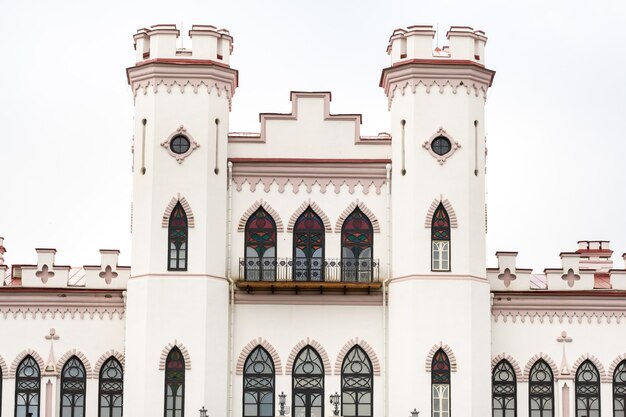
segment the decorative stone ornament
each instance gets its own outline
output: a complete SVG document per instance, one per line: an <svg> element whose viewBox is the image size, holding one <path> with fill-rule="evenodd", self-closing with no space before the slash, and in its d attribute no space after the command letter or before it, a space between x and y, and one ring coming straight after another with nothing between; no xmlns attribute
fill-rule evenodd
<svg viewBox="0 0 626 417"><path fill-rule="evenodd" d="M461 145L456 141L441 127L426 141L421 146L428 151L442 166L446 161L447 159L452 156L457 149L461 148Z"/></svg>
<svg viewBox="0 0 626 417"><path fill-rule="evenodd" d="M170 155L175 158L178 163L181 164L185 158L191 154L194 150L200 146L186 130L183 125L182 125L177 129L165 140L160 145L165 148Z"/></svg>

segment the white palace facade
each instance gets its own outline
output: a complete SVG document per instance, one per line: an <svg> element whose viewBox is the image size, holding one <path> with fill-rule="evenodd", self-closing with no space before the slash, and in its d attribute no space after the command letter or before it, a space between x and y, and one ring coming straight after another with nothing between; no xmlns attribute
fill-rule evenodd
<svg viewBox="0 0 626 417"><path fill-rule="evenodd" d="M485 102L496 73L485 66L485 33L468 27L450 27L445 48L433 50L434 29L427 25L394 30L387 48L391 63L379 80L389 102L389 133L362 136L360 114L332 114L331 92L290 92L291 113L261 113L259 133L231 132L229 120L239 73L229 65L233 39L228 31L210 26L192 26L190 49L177 49L178 29L173 25L158 25L135 33L136 63L126 70L134 98L132 246L131 266L118 265L118 250L101 250L101 264L72 267L55 263L55 249L38 249L33 265L8 265L4 240L0 238L0 335L0 413L2 417L266 417L284 415L296 417L406 417L412 415L439 417L626 417L626 270L621 259L614 265L608 241L581 241L560 255L563 265L537 274L516 264L516 252L499 252L486 266L485 145Z"/></svg>

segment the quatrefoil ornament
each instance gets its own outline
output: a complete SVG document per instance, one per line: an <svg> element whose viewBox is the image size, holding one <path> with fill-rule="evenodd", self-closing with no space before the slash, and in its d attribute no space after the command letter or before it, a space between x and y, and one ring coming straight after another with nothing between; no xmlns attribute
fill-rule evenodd
<svg viewBox="0 0 626 417"><path fill-rule="evenodd" d="M46 284L49 279L54 277L55 273L49 270L49 268L46 263L45 265L44 263L41 270L36 272L36 277L40 278L42 282L42 283Z"/></svg>
<svg viewBox="0 0 626 417"><path fill-rule="evenodd" d="M580 276L579 275L574 273L573 269L570 268L567 273L562 275L562 279L567 281L569 287L573 287L575 282L576 281L580 280Z"/></svg>
<svg viewBox="0 0 626 417"><path fill-rule="evenodd" d="M99 273L99 277L105 280L105 281L107 285L111 283L112 279L117 278L118 274L117 272L113 271L110 265L107 265L105 269L101 272Z"/></svg>
<svg viewBox="0 0 626 417"><path fill-rule="evenodd" d="M502 280L506 288L510 287L511 282L516 279L516 275L511 273L509 268L506 268L503 273L498 275L498 279Z"/></svg>

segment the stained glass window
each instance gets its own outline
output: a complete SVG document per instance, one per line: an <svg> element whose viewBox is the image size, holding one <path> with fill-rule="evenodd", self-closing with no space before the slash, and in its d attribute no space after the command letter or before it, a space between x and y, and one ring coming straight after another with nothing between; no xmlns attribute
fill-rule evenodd
<svg viewBox="0 0 626 417"><path fill-rule="evenodd" d="M123 389L123 371L120 363L115 357L111 357L101 366L99 377L99 417L122 417Z"/></svg>
<svg viewBox="0 0 626 417"><path fill-rule="evenodd" d="M493 417L516 417L516 390L516 376L513 368L509 362L505 360L501 360L493 370L492 379L492 393Z"/></svg>
<svg viewBox="0 0 626 417"><path fill-rule="evenodd" d="M293 416L302 417L324 417L324 369L322 360L316 350L307 344L298 354L293 365L292 378L292 392L293 396L292 403L294 408L293 412Z"/></svg>
<svg viewBox="0 0 626 417"><path fill-rule="evenodd" d="M262 346L257 346L248 356L244 365L243 392L243 417L269 417L274 416L274 385L275 381L274 364L268 352Z"/></svg>
<svg viewBox="0 0 626 417"><path fill-rule="evenodd" d="M549 366L544 360L540 359L533 366L530 371L529 388L529 401L530 417L554 417L554 391L553 374Z"/></svg>
<svg viewBox="0 0 626 417"><path fill-rule="evenodd" d="M613 397L614 417L626 417L626 360L619 363L614 372L613 377Z"/></svg>
<svg viewBox="0 0 626 417"><path fill-rule="evenodd" d="M16 371L15 417L27 417L29 412L34 417L39 417L40 393L40 369L33 357L29 355L20 362Z"/></svg>
<svg viewBox="0 0 626 417"><path fill-rule="evenodd" d="M448 214L441 202L435 211L432 219L431 232L432 254L432 271L450 271L450 222Z"/></svg>
<svg viewBox="0 0 626 417"><path fill-rule="evenodd" d="M183 355L177 346L172 348L167 357L165 367L165 407L164 417L183 417L184 409L184 393L185 365Z"/></svg>
<svg viewBox="0 0 626 417"><path fill-rule="evenodd" d="M187 259L188 227L187 216L180 202L178 202L170 215L168 233L169 237L168 250L168 270L173 271L187 271Z"/></svg>
<svg viewBox="0 0 626 417"><path fill-rule="evenodd" d="M310 206L299 217L294 225L293 248L294 255L293 278L296 281L323 281L324 277L324 245L325 231L323 222Z"/></svg>
<svg viewBox="0 0 626 417"><path fill-rule="evenodd" d="M434 355L432 360L431 371L432 403L432 417L450 417L450 365L449 360L443 349L439 349Z"/></svg>
<svg viewBox="0 0 626 417"><path fill-rule="evenodd" d="M368 217L357 207L346 219L343 224L341 237L342 253L342 280L345 281L367 282L371 281L372 276L373 236L373 230L372 225Z"/></svg>
<svg viewBox="0 0 626 417"><path fill-rule="evenodd" d="M245 233L245 279L248 281L274 281L276 278L276 245L277 241L275 220L262 208L259 208L256 212L251 215L246 224Z"/></svg>
<svg viewBox="0 0 626 417"><path fill-rule="evenodd" d="M341 415L347 417L369 417L373 416L373 374L371 361L366 353L360 346L356 345L348 352L343 361L341 373L341 394L342 398L341 402L342 410Z"/></svg>
<svg viewBox="0 0 626 417"><path fill-rule="evenodd" d="M85 413L86 374L84 366L78 357L72 356L65 364L62 370L61 377L61 417L84 417Z"/></svg>
<svg viewBox="0 0 626 417"><path fill-rule="evenodd" d="M591 361L586 360L577 368L575 384L576 396L576 417L600 417L600 377L597 369Z"/></svg>

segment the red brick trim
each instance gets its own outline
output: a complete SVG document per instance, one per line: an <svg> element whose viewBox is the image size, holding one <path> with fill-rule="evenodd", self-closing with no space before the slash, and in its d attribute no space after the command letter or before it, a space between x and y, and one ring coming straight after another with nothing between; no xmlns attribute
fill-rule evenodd
<svg viewBox="0 0 626 417"><path fill-rule="evenodd" d="M347 342L341 349L339 353L335 362L335 366L334 375L341 375L341 371L343 363L345 356L353 347L359 345L368 356L371 362L373 374L377 376L381 374L380 362L373 348L367 342L356 337Z"/></svg>
<svg viewBox="0 0 626 417"><path fill-rule="evenodd" d="M236 367L236 375L243 375L244 368L245 362L250 353L258 346L263 347L270 355L274 364L275 372L276 375L283 375L282 367L282 363L278 355L276 350L273 345L263 338L259 337L258 339L254 339L244 346L242 350L239 355Z"/></svg>
<svg viewBox="0 0 626 417"><path fill-rule="evenodd" d="M91 365L87 357L81 352L76 349L72 349L68 351L57 361L56 366L57 370L60 374L65 364L71 357L76 356L82 363L85 368L87 378L93 378L92 370Z"/></svg>
<svg viewBox="0 0 626 417"><path fill-rule="evenodd" d="M549 365L552 371L555 380L560 374L558 367L552 358L548 355L542 352L533 356L527 363L524 370L524 374L522 379L517 382L528 382L532 366L539 360L542 359Z"/></svg>
<svg viewBox="0 0 626 417"><path fill-rule="evenodd" d="M187 217L188 227L191 228L195 227L195 219L193 213L189 204L185 197L181 197L179 192L178 197L173 197L166 208L163 215L162 222L162 227L165 228L169 227L169 219L174 208L178 202L180 202L185 212Z"/></svg>
<svg viewBox="0 0 626 417"><path fill-rule="evenodd" d="M287 232L292 232L296 222L299 216L310 206L315 213L320 217L324 225L325 231L332 234L332 227L328 217L324 212L315 202L309 199L296 209L296 211L292 215L288 223Z"/></svg>
<svg viewBox="0 0 626 417"><path fill-rule="evenodd" d="M9 378L14 378L18 367L22 360L28 356L32 356L37 363L40 369L40 371L42 374L45 368L45 363L42 358L35 350L28 348L19 353L14 360L9 371Z"/></svg>
<svg viewBox="0 0 626 417"><path fill-rule="evenodd" d="M167 345L163 348L161 354L159 364L159 370L165 370L165 365L168 355L172 349L175 345L181 352L183 356L185 363L185 370L191 370L191 361L189 353L186 347L181 343L174 339L174 342Z"/></svg>
<svg viewBox="0 0 626 417"><path fill-rule="evenodd" d="M277 232L284 232L284 227L282 219L278 213L267 202L262 199L260 199L250 206L242 216L239 222L238 227L238 231L241 232L245 231L245 227L248 220L250 216L254 213L261 207L263 207L267 213L271 215L276 225Z"/></svg>
<svg viewBox="0 0 626 417"><path fill-rule="evenodd" d="M375 233L380 233L380 225L378 220L372 211L361 201L360 202L357 198L356 202L352 202L340 215L336 222L335 229L335 233L341 233L341 230L346 218L358 207L369 219L372 225L373 231Z"/></svg>
<svg viewBox="0 0 626 417"><path fill-rule="evenodd" d="M432 228L432 220L435 212L440 203L442 203L450 219L450 228L458 228L457 216L451 204L448 199L444 199L441 195L439 199L435 198L431 204L427 212L425 220L425 228Z"/></svg>
<svg viewBox="0 0 626 417"><path fill-rule="evenodd" d="M571 369L571 372L575 375L577 371L580 366L584 361L588 360L594 364L598 371L600 376L601 382L605 382L608 383L612 382L612 374L610 378L607 375L604 367L600 361L593 355L586 353L577 359Z"/></svg>
<svg viewBox="0 0 626 417"><path fill-rule="evenodd" d="M125 367L125 356L116 350L113 349L106 352L100 356L95 365L93 371L94 378L99 378L100 371L102 367L107 360L112 357L116 358L120 364L123 371Z"/></svg>
<svg viewBox="0 0 626 417"><path fill-rule="evenodd" d="M313 339L308 338L305 340L301 340L292 350L288 358L285 370L285 375L291 375L294 362L296 357L301 350L308 345L315 349L320 356L322 360L324 367L324 373L330 375L332 372L332 370L328 355L326 351L320 343Z"/></svg>
<svg viewBox="0 0 626 417"><path fill-rule="evenodd" d="M493 373L493 370L497 365L500 361L505 360L512 366L516 376L516 380L519 381L523 379L523 374L521 368L516 360L511 356L504 353L504 352L492 358L491 368Z"/></svg>
<svg viewBox="0 0 626 417"><path fill-rule="evenodd" d="M440 341L439 343L432 346L426 358L425 364L425 368L427 372L431 372L432 362L434 356L436 352L441 348L447 356L450 363L450 368L451 372L457 372L457 363L456 358L451 348L446 344Z"/></svg>

